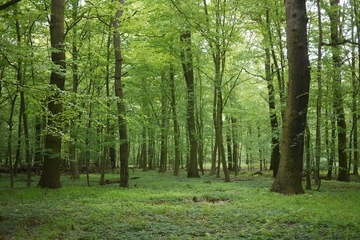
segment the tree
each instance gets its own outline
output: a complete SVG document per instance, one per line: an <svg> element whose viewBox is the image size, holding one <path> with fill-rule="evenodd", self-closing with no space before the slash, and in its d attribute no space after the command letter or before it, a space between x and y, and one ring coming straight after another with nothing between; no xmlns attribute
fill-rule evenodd
<svg viewBox="0 0 360 240"><path fill-rule="evenodd" d="M339 0L330 0L330 9L328 13L330 18L331 40L331 44L333 69L333 105L334 113L336 117L337 127L338 150L339 166L339 170L338 181L348 181L347 160L347 154L346 149L347 144L346 127L346 123L343 102L341 80L342 82L341 69L342 62L341 55L341 46L339 45L340 41L339 24L340 19L339 12L340 11Z"/></svg>
<svg viewBox="0 0 360 240"><path fill-rule="evenodd" d="M64 22L65 0L52 0L51 3L50 28L50 39L52 48L51 57L52 61L56 67L51 70L50 85L53 86L54 92L48 99L48 108L51 114L48 118L47 123L47 132L45 136L45 148L47 152L44 158L44 162L41 177L39 181L38 186L45 188L61 188L60 177L61 151L61 143L62 139L60 134L52 131L58 127L56 122L60 120L56 118L62 113L62 104L60 98L60 91L64 90L65 78L65 72L66 66L65 62L64 39Z"/></svg>
<svg viewBox="0 0 360 240"><path fill-rule="evenodd" d="M305 0L286 0L286 25L287 47L287 54L289 66L289 77L287 99L281 146L281 155L278 173L272 186L271 191L281 193L287 195L304 193L302 185L302 179L304 144L304 138L307 115L307 109L309 97L310 75L310 66L308 54L307 37L307 21Z"/></svg>
<svg viewBox="0 0 360 240"><path fill-rule="evenodd" d="M200 177L199 174L197 164L197 141L196 136L195 113L195 103L194 80L193 63L191 45L191 31L185 31L180 35L180 40L183 44L183 47L181 49L181 58L184 76L186 81L187 91L187 123L188 133L190 148L190 153L189 157L190 157L187 176L192 178L196 178Z"/></svg>
<svg viewBox="0 0 360 240"><path fill-rule="evenodd" d="M273 81L273 75L271 71L271 52L273 57L273 60L276 66L278 65L276 59L275 54L273 48L271 27L270 16L270 10L267 5L265 13L266 15L265 19L266 25L266 33L264 33L264 37L266 41L265 43L265 78L267 82L268 96L268 103L270 115L270 122L272 135L271 138L271 167L273 171L273 177L276 177L278 170L279 163L280 159L280 154L279 127L278 120L276 112L275 93ZM276 70L279 79L281 79L279 69Z"/></svg>
<svg viewBox="0 0 360 240"><path fill-rule="evenodd" d="M119 132L120 150L120 186L125 188L129 186L129 169L128 165L129 149L129 145L127 133L127 126L125 116L125 101L123 93L122 74L122 67L123 59L121 50L120 25L121 18L123 14L123 10L124 0L119 0L119 5L115 17L112 21L114 30L113 41L114 46L115 62L115 73L114 77L115 89L115 96L118 98L117 103Z"/></svg>

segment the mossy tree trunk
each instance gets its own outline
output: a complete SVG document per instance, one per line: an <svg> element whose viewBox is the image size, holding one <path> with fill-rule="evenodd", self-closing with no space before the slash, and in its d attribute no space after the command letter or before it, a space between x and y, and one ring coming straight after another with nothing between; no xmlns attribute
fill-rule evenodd
<svg viewBox="0 0 360 240"><path fill-rule="evenodd" d="M310 67L308 55L307 38L307 21L305 0L286 0L286 23L287 49L289 68L289 77L287 99L281 146L281 155L278 173L272 186L271 191L287 195L305 193L302 184L303 158L304 148L304 138L309 96L310 74Z"/></svg>

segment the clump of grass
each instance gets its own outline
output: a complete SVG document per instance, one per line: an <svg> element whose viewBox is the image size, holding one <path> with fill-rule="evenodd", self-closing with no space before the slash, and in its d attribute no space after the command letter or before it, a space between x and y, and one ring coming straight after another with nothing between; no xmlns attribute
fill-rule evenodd
<svg viewBox="0 0 360 240"><path fill-rule="evenodd" d="M0 181L0 239L200 239L344 239L356 239L360 230L357 203L360 197L360 183L344 183L333 181L323 181L321 191L307 191L306 194L295 196L285 196L268 191L273 181L270 174L257 175L245 174L232 178L233 182L227 183L210 175L205 175L200 179L188 179L184 172L178 177L173 177L171 173L160 174L154 171L145 172L135 171L134 175L141 177L131 181L129 189L122 189L116 184L101 186L97 184L99 175L91 175L92 186L87 188L85 176L74 182L67 176L62 177L62 188L55 190L42 189L34 187L27 189L24 182L16 182L14 190L8 189L8 178L1 176ZM118 175L107 175L108 178L116 178Z"/></svg>

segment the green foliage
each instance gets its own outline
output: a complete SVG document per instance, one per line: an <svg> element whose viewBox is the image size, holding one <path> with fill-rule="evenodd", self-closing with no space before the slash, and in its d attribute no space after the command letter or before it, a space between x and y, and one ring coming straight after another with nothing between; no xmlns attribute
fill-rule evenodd
<svg viewBox="0 0 360 240"><path fill-rule="evenodd" d="M0 177L0 238L33 239L175 239L338 239L356 239L360 230L357 203L360 196L360 186L358 182L346 183L324 180L320 191L308 191L305 195L293 196L285 196L269 192L272 180L269 172L262 176L255 176L245 173L237 177L232 177L233 182L225 184L223 180L206 175L200 179L187 179L184 171L175 179L170 173L142 172L136 171L133 175L141 178L131 180L129 189L119 189L117 184L102 186L95 185L88 188L84 177L76 181L69 180L68 176L62 176L63 188L56 190L47 190L37 188L23 189L22 176L17 176L14 190L7 189L8 179L5 175ZM91 180L97 182L99 176L91 174ZM198 201L192 201L195 196ZM118 175L109 175L110 178Z"/></svg>

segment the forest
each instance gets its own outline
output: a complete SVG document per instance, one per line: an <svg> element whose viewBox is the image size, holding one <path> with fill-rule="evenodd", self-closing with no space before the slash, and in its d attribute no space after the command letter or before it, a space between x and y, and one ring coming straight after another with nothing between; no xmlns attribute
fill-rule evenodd
<svg viewBox="0 0 360 240"><path fill-rule="evenodd" d="M103 239L106 232L108 239L240 239L340 239L355 239L360 227L353 209L360 196L358 125L360 92L360 3L356 0L196 0L112 1L88 0L1 0L0 6L0 129L3 135L0 146L0 211L0 224L0 239L21 238L27 235L39 240L40 233L45 239ZM85 216L73 216L70 220L60 219L52 235L46 232L51 225L51 213L40 210L50 206L52 212L64 215L77 209L86 216L86 209L96 205L103 210L102 215L91 215L92 219L105 219L99 226L108 226L109 231L84 225L79 230L81 222L87 222ZM220 220L245 203L250 209L241 230L236 223L238 217L224 222L230 229L221 228ZM109 201L116 210L122 207L112 202L117 198L125 203L124 216L133 212L133 218L117 220L123 225L117 226L106 215L115 213L102 204ZM198 220L217 227L193 229L189 226ZM218 209L221 214L217 220L210 220L210 208ZM284 232L284 226L299 229L291 233ZM304 211L298 206L312 198L313 204L304 205ZM16 207L23 216L7 212ZM333 202L334 212L322 206ZM182 216L186 208L190 217ZM117 236L115 228L123 228ZM334 219L345 218L342 224ZM167 227L165 217L171 219ZM164 223L156 226L150 222ZM188 219L180 223L176 219Z"/></svg>
<svg viewBox="0 0 360 240"><path fill-rule="evenodd" d="M41 1L11 1L2 5L1 82L0 94L1 100L1 130L4 134L1 150L2 171L12 172L38 170L46 180L40 186L54 188L60 187L58 179L60 171L70 171L72 178L78 178L78 169L104 173L119 167L122 172L121 186L128 186L129 166L146 170L157 169L161 172L171 170L177 176L180 169L187 169L189 177L199 177L206 169L219 178L222 173L229 181L229 173L237 174L242 169L273 170L273 176L277 176L284 125L290 73L287 53L285 8L282 1L251 1L241 4L236 1L206 1L202 2L160 1L155 3L121 2L107 3L75 0L57 4ZM301 157L305 159L300 168L310 171L319 179L320 171L326 172L326 178L348 181L348 174L358 175L358 150L357 122L358 118L359 52L360 27L357 1L307 1L306 43L308 48L310 75L309 90L299 94L306 94L309 98L302 125L307 125L299 134L307 140ZM296 90L304 83L292 84ZM296 62L301 61L297 53Z"/></svg>

